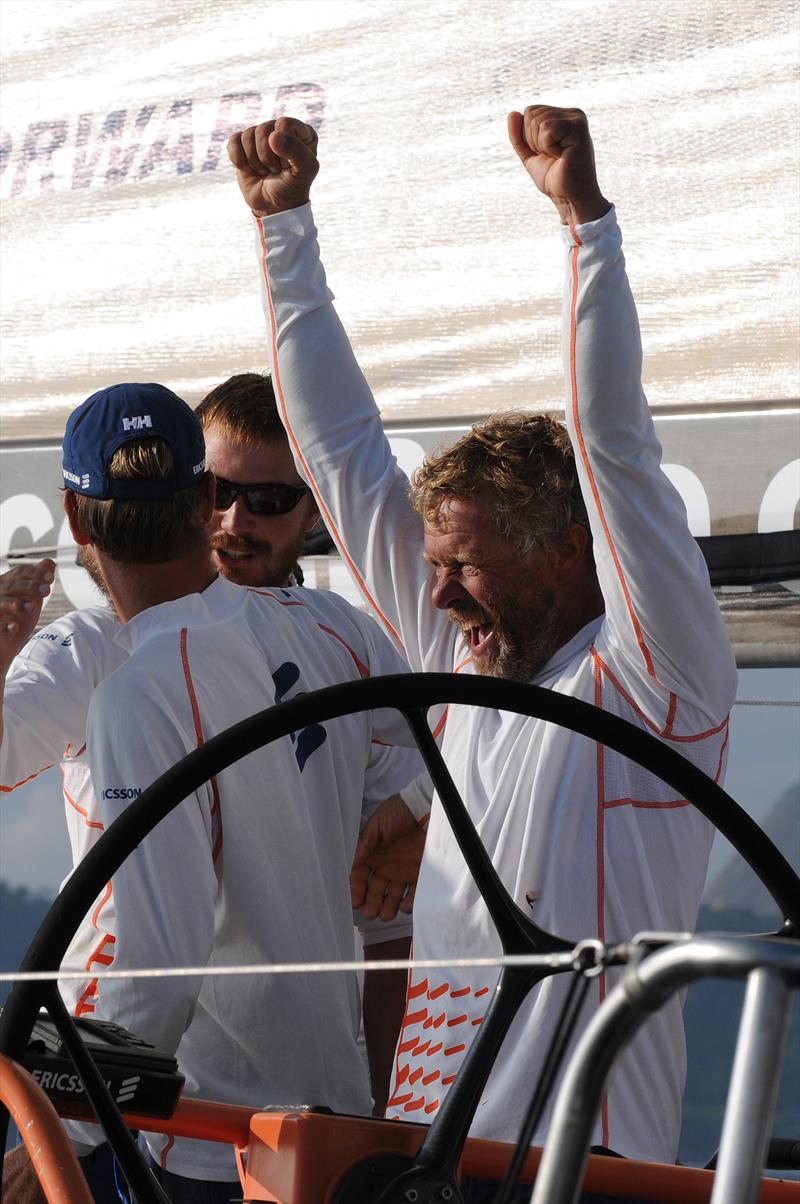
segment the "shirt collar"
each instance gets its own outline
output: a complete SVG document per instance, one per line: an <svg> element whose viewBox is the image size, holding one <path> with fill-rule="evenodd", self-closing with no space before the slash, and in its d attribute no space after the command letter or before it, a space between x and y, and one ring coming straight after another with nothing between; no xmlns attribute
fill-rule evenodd
<svg viewBox="0 0 800 1204"><path fill-rule="evenodd" d="M553 655L537 675L531 678L532 684L541 685L546 685L550 680L560 676L576 656L585 654L594 642L605 618L603 613L594 618L582 628L565 644L557 649Z"/></svg>
<svg viewBox="0 0 800 1204"><path fill-rule="evenodd" d="M218 621L234 613L245 602L247 590L218 576L202 593L195 593L151 607L139 613L119 628L114 637L115 642L130 653L155 634L179 630L184 627Z"/></svg>

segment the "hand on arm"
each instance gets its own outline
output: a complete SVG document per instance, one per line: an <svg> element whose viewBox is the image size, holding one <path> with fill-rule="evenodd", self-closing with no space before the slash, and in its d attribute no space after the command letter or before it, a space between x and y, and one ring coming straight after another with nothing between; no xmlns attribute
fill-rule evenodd
<svg viewBox="0 0 800 1204"><path fill-rule="evenodd" d="M523 113L513 112L508 115L509 139L520 160L539 190L552 200L560 215L563 224L576 225L600 219L610 209L610 203L602 195L597 180L592 142L585 113L578 109L562 109L544 105L526 107Z"/></svg>
<svg viewBox="0 0 800 1204"><path fill-rule="evenodd" d="M425 835L398 793L387 799L365 825L358 843L350 878L352 906L361 910L364 919L379 918L384 921L392 920L398 912L411 913L425 839Z"/></svg>
<svg viewBox="0 0 800 1204"><path fill-rule="evenodd" d="M257 216L266 216L302 206L308 202L312 183L319 169L316 152L318 135L311 126L293 118L283 117L247 129L232 136L228 143L228 154L235 168L240 189L247 204Z"/></svg>

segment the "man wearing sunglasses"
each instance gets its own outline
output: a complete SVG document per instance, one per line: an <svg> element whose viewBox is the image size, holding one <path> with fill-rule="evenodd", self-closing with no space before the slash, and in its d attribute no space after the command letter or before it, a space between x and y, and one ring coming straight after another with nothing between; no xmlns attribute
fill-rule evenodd
<svg viewBox="0 0 800 1204"><path fill-rule="evenodd" d="M126 661L128 652L116 638L121 626L112 609L99 606L69 615L51 625L14 660L15 654L32 630L53 578L53 562L21 566L0 577L0 680L8 668L8 739L1 745L0 779L8 790L59 757L67 744L62 765L67 816L74 859L81 858L96 838L98 803L85 757L80 750L85 741L81 727L94 691L107 675ZM284 430L279 421L269 378L252 373L237 375L216 388L197 409L214 464L222 472L208 528L214 563L205 570L210 579L216 569L231 582L261 589L297 583L304 536L319 520L312 496L295 471ZM373 1092L380 1109L385 1101L395 1036L402 1016L405 974L395 971L366 977L363 1006ZM389 927L377 919L377 906L363 911L359 924L370 960L407 957L411 921L405 916ZM106 1147L101 1147L83 1162L99 1200L113 1193L113 1167ZM91 964L100 938L96 926L87 923L80 931L69 957L80 964ZM69 1001L79 1015L92 1016L97 1005L96 984L90 979ZM395 789L414 773L414 758L407 758L405 771L388 768L393 753L384 751L388 769L379 771ZM18 1191L30 1172L22 1148L12 1154L9 1172L24 1176L11 1182ZM93 557L88 557L94 579L105 584ZM402 909L410 910L413 887ZM324 664L325 649L313 653ZM333 947L327 956L339 956Z"/></svg>
<svg viewBox="0 0 800 1204"><path fill-rule="evenodd" d="M65 963L86 973L73 1008L78 1015L111 1018L170 1050L176 1048L192 1094L239 1103L298 1101L355 1113L369 1110L369 1080L357 1046L358 996L352 975L327 975L313 981L280 975L249 981L162 979L147 993L98 978L100 968L353 959L353 936L347 877L362 819L416 772L416 754L387 748L395 736L367 715L308 727L232 765L179 807L129 859L98 902ZM283 588L241 589L217 574L208 556L208 521L214 505L213 476L205 471L202 426L187 405L159 385L119 385L93 395L71 416L64 445L65 505L78 546L89 548L119 618L95 633L120 650L113 679L98 680L89 697L71 697L73 755L95 784L95 811L77 816L89 844L152 781L194 747L261 706L358 677L403 671L401 660L370 618L327 591L304 591L302 600ZM238 1191L232 1154L224 1146L149 1139L170 1199L193 1204L227 1200ZM53 563L46 561L28 576L33 596L18 608L0 606L0 650L22 639L53 579ZM49 666L85 667L90 624L76 623ZM16 1150L8 1167L15 1199L35 1201L26 1156ZM113 1168L83 1149L98 1201L113 1198ZM15 770L21 728L14 705L3 744L4 770ZM79 1125L72 1138L92 1146L98 1139L97 1127ZM280 509L293 499L280 482L266 486ZM20 658L30 667L47 638ZM12 673L11 696L16 700L21 682Z"/></svg>
<svg viewBox="0 0 800 1204"><path fill-rule="evenodd" d="M302 582L298 564L307 534L319 523L319 513L311 493L296 471L285 432L281 423L270 378L256 373L237 374L213 389L197 409L206 440L207 461L216 478L215 506L209 527L214 565L230 582L257 588Z"/></svg>
<svg viewBox="0 0 800 1204"><path fill-rule="evenodd" d="M210 524L212 554L217 570L231 582L255 588L303 583L299 561L307 535L322 523L312 493L296 470L270 377L256 373L236 374L212 390L195 411L203 424L208 465L216 477L215 505ZM368 923L379 917L383 923L393 920L399 911L411 914L425 832L418 824L430 813L432 786L426 773L388 802L380 814L366 824L359 844L351 880L353 906ZM365 986L365 1015L371 1023L393 1023L386 999L404 991L405 977L402 972L386 972L378 1000L370 999L378 987L378 977L368 977ZM402 958L407 952L387 929L383 940L370 946L370 958ZM383 1040L371 1041L373 1051L384 1047ZM385 1078L382 1068L375 1073L380 1082ZM389 991L388 986L393 976L397 981Z"/></svg>

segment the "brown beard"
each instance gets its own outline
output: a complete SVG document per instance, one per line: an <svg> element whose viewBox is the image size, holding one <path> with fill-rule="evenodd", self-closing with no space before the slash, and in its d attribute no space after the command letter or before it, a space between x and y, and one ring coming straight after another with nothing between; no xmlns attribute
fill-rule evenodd
<svg viewBox="0 0 800 1204"><path fill-rule="evenodd" d="M294 570L302 553L304 538L301 534L294 543L284 548L279 557L272 544L243 537L236 537L217 532L210 537L210 545L212 552L216 550L228 550L250 552L256 555L266 555L269 559L269 567L266 579L251 583L257 588L280 586L285 586ZM220 571L226 576L224 567L220 567ZM233 575L232 580L237 580Z"/></svg>
<svg viewBox="0 0 800 1204"><path fill-rule="evenodd" d="M77 559L79 565L85 569L95 586L113 607L113 602L94 551L91 547L85 545L78 548Z"/></svg>

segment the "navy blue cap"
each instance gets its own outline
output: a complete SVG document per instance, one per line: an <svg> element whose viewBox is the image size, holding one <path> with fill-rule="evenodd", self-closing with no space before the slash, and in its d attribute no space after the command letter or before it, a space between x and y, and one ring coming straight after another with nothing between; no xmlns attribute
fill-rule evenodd
<svg viewBox="0 0 800 1204"><path fill-rule="evenodd" d="M124 383L112 386L95 393L73 411L68 420L63 443L62 469L65 486L77 493L99 499L170 499L179 491L199 482L204 471L205 447L202 426L192 409L172 391L159 384ZM162 437L171 448L175 464L173 473L165 479L112 479L107 472L116 450L126 442L152 436Z"/></svg>

